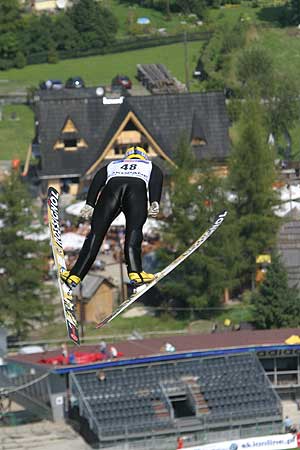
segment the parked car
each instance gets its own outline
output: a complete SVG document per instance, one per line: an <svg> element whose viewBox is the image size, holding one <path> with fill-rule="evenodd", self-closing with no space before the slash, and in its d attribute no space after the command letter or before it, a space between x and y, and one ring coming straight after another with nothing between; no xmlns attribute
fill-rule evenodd
<svg viewBox="0 0 300 450"><path fill-rule="evenodd" d="M132 85L132 83L129 77L125 75L123 75L117 74L113 79L111 84L112 86L116 85L120 85L124 87L126 89L131 89Z"/></svg>
<svg viewBox="0 0 300 450"><path fill-rule="evenodd" d="M68 88L84 88L85 86L85 84L82 78L78 76L76 77L70 77L66 82L65 87Z"/></svg>
<svg viewBox="0 0 300 450"><path fill-rule="evenodd" d="M53 80L49 79L45 81L42 81L39 86L41 90L50 90L48 89L58 90L62 89L64 86L63 82L60 80Z"/></svg>
<svg viewBox="0 0 300 450"><path fill-rule="evenodd" d="M110 89L107 90L107 93L108 95L111 94L119 96L128 96L128 93L126 88L122 85L112 84Z"/></svg>

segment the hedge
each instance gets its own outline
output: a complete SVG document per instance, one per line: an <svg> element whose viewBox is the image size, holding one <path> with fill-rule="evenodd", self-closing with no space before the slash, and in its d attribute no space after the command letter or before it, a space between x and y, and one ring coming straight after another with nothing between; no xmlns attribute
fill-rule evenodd
<svg viewBox="0 0 300 450"><path fill-rule="evenodd" d="M176 35L153 37L137 37L115 42L112 45L100 48L88 49L76 49L68 51L57 51L58 60L78 58L89 56L101 55L113 53L118 53L152 47L173 44L182 42L184 38L184 34L176 34ZM49 52L40 52L27 56L27 64L40 64L49 62ZM194 33L187 34L187 41L208 40L212 33L210 32L196 32Z"/></svg>

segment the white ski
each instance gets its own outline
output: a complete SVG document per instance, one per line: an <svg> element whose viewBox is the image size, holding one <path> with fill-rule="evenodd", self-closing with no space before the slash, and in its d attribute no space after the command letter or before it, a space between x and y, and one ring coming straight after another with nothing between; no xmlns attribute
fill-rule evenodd
<svg viewBox="0 0 300 450"><path fill-rule="evenodd" d="M137 287L135 292L126 300L119 305L113 312L96 325L96 328L100 328L110 322L144 294L146 292L154 286L167 275L172 271L187 258L205 242L217 229L223 222L227 214L226 210L217 215L213 223L192 245L165 268L162 271L155 274L155 279L151 282Z"/></svg>
<svg viewBox="0 0 300 450"><path fill-rule="evenodd" d="M65 258L62 244L58 205L59 199L59 192L54 188L49 186L48 193L48 198L47 202L48 208L48 218L50 230L50 237L54 260L57 271L58 285L63 308L64 316L69 338L78 345L80 345L79 328L75 313L75 307L72 300L72 290L66 284L61 281L60 276L61 271L66 270Z"/></svg>

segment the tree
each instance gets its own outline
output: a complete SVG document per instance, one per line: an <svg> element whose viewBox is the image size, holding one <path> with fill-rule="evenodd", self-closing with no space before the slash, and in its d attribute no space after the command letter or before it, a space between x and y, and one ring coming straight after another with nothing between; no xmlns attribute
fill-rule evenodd
<svg viewBox="0 0 300 450"><path fill-rule="evenodd" d="M0 69L6 69L14 65L14 61L19 53L18 60L20 56L21 50L21 42L19 38L19 32L21 28L22 23L21 18L20 8L19 4L17 0L0 0Z"/></svg>
<svg viewBox="0 0 300 450"><path fill-rule="evenodd" d="M291 128L295 126L300 117L299 106L299 87L297 82L293 76L289 73L279 74L275 73L274 68L273 60L269 53L263 48L255 46L247 49L240 55L237 64L237 78L242 84L245 95L256 95L264 98L264 107L266 111L265 122L268 133L272 133L278 141L282 137L288 135Z"/></svg>
<svg viewBox="0 0 300 450"><path fill-rule="evenodd" d="M299 87L297 81L289 74L285 74L281 76L276 76L274 82L274 86L271 97L265 104L267 112L267 121L269 129L274 135L278 136L284 133L289 129L295 126L300 117L299 106Z"/></svg>
<svg viewBox="0 0 300 450"><path fill-rule="evenodd" d="M253 283L255 272L255 263L257 255L273 247L279 225L279 219L274 215L273 208L277 202L276 195L272 187L275 180L275 167L274 163L275 157L273 149L267 145L267 136L263 125L265 120L262 104L256 99L249 99L243 105L240 124L240 136L230 155L229 166L229 188L237 195L233 204L237 218L237 227L236 234L242 241L242 254L241 277L246 284Z"/></svg>
<svg viewBox="0 0 300 450"><path fill-rule="evenodd" d="M246 38L246 33L248 25L244 23L239 23L232 26L221 26L216 29L208 43L203 49L201 58L202 58L204 65L209 74L208 85L210 89L215 87L217 81L219 85L225 85L225 78L224 73L229 71L230 69L231 56L233 51L244 46Z"/></svg>
<svg viewBox="0 0 300 450"><path fill-rule="evenodd" d="M196 14L199 18L203 18L205 14L207 7L206 1L204 0L177 0L176 4L184 14L189 14L191 13Z"/></svg>
<svg viewBox="0 0 300 450"><path fill-rule="evenodd" d="M175 161L177 165L172 175L170 191L171 213L166 222L163 239L166 246L159 254L160 265L164 266L189 247L209 225L216 214L222 210L226 204L222 187L222 180L214 175L212 163L197 160L186 139L184 137L179 144ZM238 282L235 278L236 270L235 262L239 249L237 240L227 239L233 217L229 214L221 228L216 233L201 249L193 254L168 277L162 284L164 294L166 298L172 299L172 305L181 306L192 306L198 308L214 307L220 304L225 288L231 288Z"/></svg>
<svg viewBox="0 0 300 450"><path fill-rule="evenodd" d="M16 31L19 25L21 16L20 7L18 0L0 0L0 30L1 34L3 33Z"/></svg>
<svg viewBox="0 0 300 450"><path fill-rule="evenodd" d="M260 96L265 97L271 97L273 91L274 73L274 67L272 58L264 48L257 46L253 46L245 49L240 55L237 61L237 67L236 72L238 81L243 85L243 89L252 92L253 88Z"/></svg>
<svg viewBox="0 0 300 450"><path fill-rule="evenodd" d="M47 304L51 291L43 283L47 254L43 244L34 241L24 239L23 235L28 231L33 215L31 200L25 186L16 173L12 173L1 185L0 198L0 217L3 221L3 225L0 229L0 263L1 267L0 284L1 299L0 306L0 323L8 327L22 337L26 336L29 329L33 327L35 322L41 322L50 317L50 309Z"/></svg>
<svg viewBox="0 0 300 450"><path fill-rule="evenodd" d="M118 26L117 20L109 10L100 6L95 0L80 0L73 5L67 13L75 29L79 35L79 44L82 49L90 48L103 47L111 43L114 39Z"/></svg>
<svg viewBox="0 0 300 450"><path fill-rule="evenodd" d="M51 16L44 13L40 16L32 15L24 20L23 41L23 49L26 55L31 55L36 53L43 52L47 53L51 48L55 48L55 38L53 30L53 22Z"/></svg>
<svg viewBox="0 0 300 450"><path fill-rule="evenodd" d="M258 289L251 295L251 301L254 307L253 314L253 319L257 327L265 329L287 327L298 327L300 323L300 304L299 291L293 287L293 289L288 286L288 280L286 271L278 255L272 255L272 262L268 268L265 280L260 284Z"/></svg>
<svg viewBox="0 0 300 450"><path fill-rule="evenodd" d="M57 50L62 51L60 50L66 51L78 48L79 44L79 39L78 35L68 14L62 12L54 17L54 25L53 23L54 30L54 34L56 38L55 42L57 46Z"/></svg>
<svg viewBox="0 0 300 450"><path fill-rule="evenodd" d="M284 6L284 10L281 19L282 24L285 25L298 25L300 22L300 4L298 0L289 0Z"/></svg>

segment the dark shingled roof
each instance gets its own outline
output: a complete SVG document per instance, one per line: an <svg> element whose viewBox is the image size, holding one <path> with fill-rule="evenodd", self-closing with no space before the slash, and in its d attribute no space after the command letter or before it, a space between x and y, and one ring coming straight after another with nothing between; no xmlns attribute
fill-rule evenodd
<svg viewBox="0 0 300 450"><path fill-rule="evenodd" d="M155 141L172 160L179 140L183 132L190 140L196 128L203 130L207 144L201 147L201 151L195 150L196 156L224 160L228 155L230 147L228 132L229 122L227 114L224 95L220 92L125 97L122 104L104 104L102 97L97 96L95 88L74 90L64 89L60 91L40 91L36 103L36 119L38 123L38 141L40 145L41 161L41 176L47 178L58 176L84 175L94 162L98 159L128 113L132 112L147 130ZM58 139L62 138L62 131L67 118L71 119L78 129L78 138L83 138L88 147L73 151L53 150L54 145Z"/></svg>

